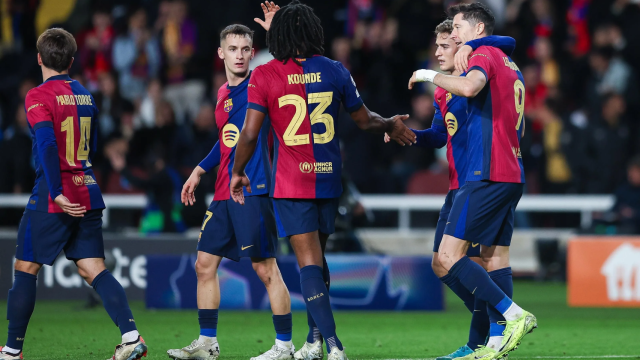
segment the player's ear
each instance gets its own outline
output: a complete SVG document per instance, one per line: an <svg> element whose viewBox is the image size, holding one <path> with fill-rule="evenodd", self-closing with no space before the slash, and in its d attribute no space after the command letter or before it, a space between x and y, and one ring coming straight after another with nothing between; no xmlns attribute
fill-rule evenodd
<svg viewBox="0 0 640 360"><path fill-rule="evenodd" d="M218 55L220 59L224 60L224 55L223 51L221 47L219 47L218 50Z"/></svg>
<svg viewBox="0 0 640 360"><path fill-rule="evenodd" d="M255 49L253 48L251 48L251 60L253 60L255 56Z"/></svg>
<svg viewBox="0 0 640 360"><path fill-rule="evenodd" d="M476 25L476 35L480 35L484 32L485 26L485 24L481 22Z"/></svg>
<svg viewBox="0 0 640 360"><path fill-rule="evenodd" d="M67 69L68 70L70 69L74 61L74 57L72 57L72 58Z"/></svg>
<svg viewBox="0 0 640 360"><path fill-rule="evenodd" d="M37 56L38 65L41 66L43 65L42 60L40 53L38 53Z"/></svg>

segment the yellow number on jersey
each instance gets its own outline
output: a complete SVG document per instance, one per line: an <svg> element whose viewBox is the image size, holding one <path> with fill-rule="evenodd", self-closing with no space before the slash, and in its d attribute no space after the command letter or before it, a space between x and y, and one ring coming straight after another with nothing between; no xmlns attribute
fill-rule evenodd
<svg viewBox="0 0 640 360"><path fill-rule="evenodd" d="M315 144L325 144L333 140L335 134L334 119L330 114L323 113L331 104L333 97L333 92L317 93L308 94L308 100L309 104L317 103L318 105L310 115L311 125L318 123L324 124L326 129L324 133L320 134L313 134ZM310 142L309 134L296 134L303 122L307 111L306 101L298 95L291 94L278 98L280 108L286 105L294 105L296 109L294 116L284 133L283 140L287 146L293 146L309 144Z"/></svg>
<svg viewBox="0 0 640 360"><path fill-rule="evenodd" d="M278 99L280 108L287 105L291 105L295 106L295 112L294 116L286 130L283 136L284 141L287 146L294 146L308 144L310 143L309 134L304 134L296 135L297 132L304 120L306 111L306 104L304 99L298 95L290 94L292 95L286 95Z"/></svg>
<svg viewBox="0 0 640 360"><path fill-rule="evenodd" d="M314 143L319 144L324 144L330 142L334 137L335 132L334 127L334 118L329 114L325 114L324 111L331 105L333 98L333 92L324 92L320 93L309 94L308 99L309 104L317 103L319 104L310 115L311 124L321 123L325 125L326 131L321 134L314 134Z"/></svg>
<svg viewBox="0 0 640 360"><path fill-rule="evenodd" d="M523 120L525 103L525 88L523 83L519 79L515 81L514 85L515 105L516 111L518 114L518 120L516 126L516 130L519 130Z"/></svg>
<svg viewBox="0 0 640 360"><path fill-rule="evenodd" d="M87 166L92 166L88 161L90 149L91 121L91 117L81 117L80 120L81 121L80 128L81 135L77 157L78 161L87 160ZM76 157L74 152L75 138L73 116L68 116L61 124L61 131L66 133L66 154L65 156L67 161L70 166L75 166Z"/></svg>
<svg viewBox="0 0 640 360"><path fill-rule="evenodd" d="M206 211L206 217L203 223L201 230L202 231L204 230L207 223L211 218L213 214L212 213L211 211Z"/></svg>

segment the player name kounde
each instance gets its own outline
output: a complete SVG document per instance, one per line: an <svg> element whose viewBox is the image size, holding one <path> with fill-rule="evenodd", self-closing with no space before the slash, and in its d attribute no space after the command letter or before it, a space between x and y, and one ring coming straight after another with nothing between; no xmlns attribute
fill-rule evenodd
<svg viewBox="0 0 640 360"><path fill-rule="evenodd" d="M332 162L318 162L312 163L306 162L302 162L299 164L299 168L302 173L333 173L333 166Z"/></svg>

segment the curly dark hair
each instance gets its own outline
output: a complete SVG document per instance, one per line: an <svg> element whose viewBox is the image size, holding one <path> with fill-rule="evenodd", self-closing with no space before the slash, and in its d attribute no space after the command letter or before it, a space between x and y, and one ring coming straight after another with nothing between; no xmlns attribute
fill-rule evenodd
<svg viewBox="0 0 640 360"><path fill-rule="evenodd" d="M315 55L322 55L324 52L324 37L320 19L314 13L312 8L299 2L298 0L293 0L291 3L281 8L274 16L270 29L267 34L267 44L270 52L277 60L286 62L290 59L299 64L295 57L305 58Z"/></svg>

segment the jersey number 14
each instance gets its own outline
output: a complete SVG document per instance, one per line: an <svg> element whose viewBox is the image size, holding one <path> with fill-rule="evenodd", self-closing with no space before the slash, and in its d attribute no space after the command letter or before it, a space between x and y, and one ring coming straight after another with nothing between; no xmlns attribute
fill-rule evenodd
<svg viewBox="0 0 640 360"><path fill-rule="evenodd" d="M88 162L90 149L91 117L80 117L80 141L77 154L77 158L75 152L75 139L74 120L73 116L68 116L61 124L61 132L66 133L66 159L70 167L76 165L75 160L81 161L83 160L87 161L87 167L92 165Z"/></svg>
<svg viewBox="0 0 640 360"><path fill-rule="evenodd" d="M305 119L307 112L307 101L299 95L291 94L283 96L278 99L280 108L289 105L295 106L295 113L283 136L284 143L288 146L292 146L305 145L310 143L310 139L309 134L296 134ZM310 119L311 125L318 123L324 124L326 129L324 133L318 134L313 132L314 144L325 144L330 142L334 137L335 133L333 117L329 114L323 112L331 105L333 98L333 92L308 93L308 103L311 104L317 103L318 105L310 115Z"/></svg>

